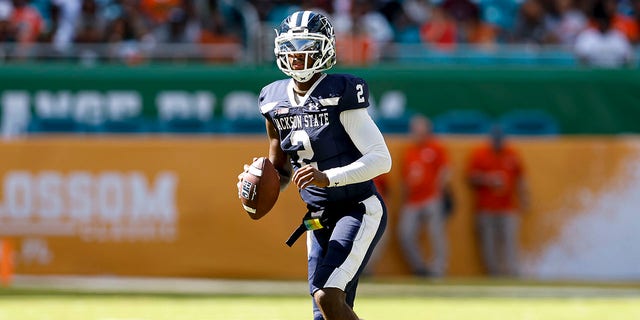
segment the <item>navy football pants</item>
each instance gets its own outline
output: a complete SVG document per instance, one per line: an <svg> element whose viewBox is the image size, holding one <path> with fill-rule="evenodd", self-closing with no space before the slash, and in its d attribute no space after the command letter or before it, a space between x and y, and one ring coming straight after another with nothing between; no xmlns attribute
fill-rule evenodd
<svg viewBox="0 0 640 320"><path fill-rule="evenodd" d="M375 246L380 239L385 229L387 220L387 210L379 195L374 195L363 201L364 206L360 206L350 212L345 212L343 217L338 220L335 226L329 229L323 229L307 232L308 266L308 277L311 295L321 288L338 288L346 292L348 304L353 307L359 277L371 255ZM317 305L313 301L314 320L324 320Z"/></svg>

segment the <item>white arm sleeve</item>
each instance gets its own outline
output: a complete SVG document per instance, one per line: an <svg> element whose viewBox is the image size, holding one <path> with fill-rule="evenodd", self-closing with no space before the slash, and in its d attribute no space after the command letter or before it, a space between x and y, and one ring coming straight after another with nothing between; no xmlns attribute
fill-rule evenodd
<svg viewBox="0 0 640 320"><path fill-rule="evenodd" d="M328 178L330 183L329 187L335 187L367 181L390 170L392 162L389 151L382 135L378 128L365 109L356 109L343 111L340 115L340 120L346 131L355 145L363 156L352 163L345 166L329 169L324 171Z"/></svg>

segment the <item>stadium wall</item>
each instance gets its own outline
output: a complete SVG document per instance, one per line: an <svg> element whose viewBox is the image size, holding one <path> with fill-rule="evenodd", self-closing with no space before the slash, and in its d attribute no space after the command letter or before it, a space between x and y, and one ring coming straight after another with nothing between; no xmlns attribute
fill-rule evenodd
<svg viewBox="0 0 640 320"><path fill-rule="evenodd" d="M20 128L38 131L38 127L28 126L35 118L71 118L83 124L97 125L109 120L135 119L139 123L149 122L153 128L140 128L140 131L162 130L153 124L176 117L193 117L214 123L211 131L226 132L227 120L259 117L256 111L257 96L262 86L273 80L283 78L282 72L273 67L213 67L200 65L168 66L100 66L88 68L71 65L26 65L4 65L0 74L0 100L5 131L16 131ZM370 85L372 102L379 118L394 118L413 111L435 116L451 110L481 110L491 117L498 118L512 110L533 109L545 111L557 120L562 134L599 134L640 133L636 118L640 118L639 98L640 86L640 70L602 70L571 68L525 68L513 69L489 67L465 68L444 68L392 65L373 68L337 69L331 72L350 72L365 78Z"/></svg>
<svg viewBox="0 0 640 320"><path fill-rule="evenodd" d="M23 274L124 275L145 276L304 279L306 267L305 243L302 239L290 249L283 243L305 213L294 187L285 191L271 213L259 221L250 220L237 199L236 180L243 163L268 152L265 136L165 137L106 136L99 138L51 136L5 141L0 144L1 201L0 206L0 236L15 241L17 272ZM639 279L640 256L634 246L640 239L637 215L640 174L640 139L636 138L581 136L544 139L516 139L513 144L522 152L532 192L532 210L522 215L521 247L525 275L536 278L596 278ZM477 276L482 274L474 233L469 191L463 179L463 169L470 149L482 141L476 137L443 137L452 159L456 209L447 226L451 249L449 276ZM396 227L400 205L398 166L401 151L408 142L404 136L387 136L395 165L389 176L391 191L389 197L390 223L375 272L383 276L401 276L409 274L396 242Z"/></svg>

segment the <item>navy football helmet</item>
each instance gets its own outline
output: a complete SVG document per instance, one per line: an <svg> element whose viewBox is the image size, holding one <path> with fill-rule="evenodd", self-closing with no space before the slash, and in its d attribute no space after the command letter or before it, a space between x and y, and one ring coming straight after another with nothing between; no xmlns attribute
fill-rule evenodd
<svg viewBox="0 0 640 320"><path fill-rule="evenodd" d="M282 72L300 82L306 82L316 73L329 69L336 63L335 38L333 27L327 17L319 13L312 11L298 11L293 13L284 20L276 30L275 46L274 51L276 58L277 64ZM289 54L304 54L305 59L304 64L304 68L295 71L288 58ZM309 67L309 59L313 59L313 64Z"/></svg>

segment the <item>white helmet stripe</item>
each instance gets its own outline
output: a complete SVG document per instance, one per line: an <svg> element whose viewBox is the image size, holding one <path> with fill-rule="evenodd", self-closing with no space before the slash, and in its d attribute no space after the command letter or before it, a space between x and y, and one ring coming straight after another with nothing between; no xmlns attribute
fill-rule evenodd
<svg viewBox="0 0 640 320"><path fill-rule="evenodd" d="M300 14L300 12L295 12L293 14L289 20L289 28L294 28L296 27L298 18Z"/></svg>
<svg viewBox="0 0 640 320"><path fill-rule="evenodd" d="M309 18L312 12L313 11L304 11L303 13L301 26L303 27L307 27L310 19Z"/></svg>

